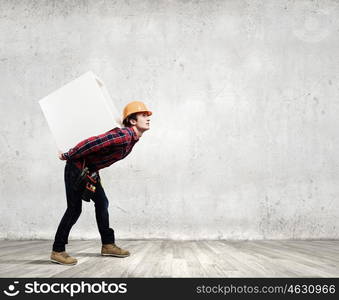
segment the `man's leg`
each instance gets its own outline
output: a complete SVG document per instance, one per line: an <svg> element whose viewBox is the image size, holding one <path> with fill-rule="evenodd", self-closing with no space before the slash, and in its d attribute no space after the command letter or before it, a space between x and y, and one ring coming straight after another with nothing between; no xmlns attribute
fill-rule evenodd
<svg viewBox="0 0 339 300"><path fill-rule="evenodd" d="M115 243L115 238L113 229L109 227L109 215L108 210L109 202L100 181L99 181L97 185L96 191L92 199L95 204L95 212L98 229L101 236L102 245L103 244L111 244Z"/></svg>
<svg viewBox="0 0 339 300"><path fill-rule="evenodd" d="M80 173L80 170L74 165L68 162L65 167L65 177L64 175L66 192L67 202L67 208L57 230L53 246L53 251L60 252L65 251L65 246L68 242L68 237L71 229L78 219L81 213L82 207L82 201L80 193L78 193L73 189L75 180Z"/></svg>
<svg viewBox="0 0 339 300"><path fill-rule="evenodd" d="M106 256L125 257L130 255L129 251L120 248L115 245L115 241L114 230L111 228L109 228L109 220L108 207L109 203L102 186L99 180L96 190L95 194L92 198L95 204L95 210L97 223L98 227L101 237L102 245L101 254Z"/></svg>

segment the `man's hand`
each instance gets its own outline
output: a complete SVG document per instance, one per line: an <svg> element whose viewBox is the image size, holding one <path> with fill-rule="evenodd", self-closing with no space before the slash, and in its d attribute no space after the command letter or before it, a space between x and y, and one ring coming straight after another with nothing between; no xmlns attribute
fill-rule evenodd
<svg viewBox="0 0 339 300"><path fill-rule="evenodd" d="M62 155L64 153L62 151L58 150L58 158L61 160L65 160Z"/></svg>

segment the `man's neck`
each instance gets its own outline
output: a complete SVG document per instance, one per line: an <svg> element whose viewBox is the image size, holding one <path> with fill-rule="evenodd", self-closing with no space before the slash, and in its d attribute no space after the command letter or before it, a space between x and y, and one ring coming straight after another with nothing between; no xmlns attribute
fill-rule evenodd
<svg viewBox="0 0 339 300"><path fill-rule="evenodd" d="M143 131L138 130L136 126L132 126L132 128L136 134L138 138L138 139L142 136L143 132Z"/></svg>

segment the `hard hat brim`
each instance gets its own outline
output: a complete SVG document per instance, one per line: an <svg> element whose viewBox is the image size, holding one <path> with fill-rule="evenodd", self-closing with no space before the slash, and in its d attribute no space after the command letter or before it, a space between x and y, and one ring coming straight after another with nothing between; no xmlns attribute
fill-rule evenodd
<svg viewBox="0 0 339 300"><path fill-rule="evenodd" d="M145 113L145 112L149 115L147 116L151 116L152 114L152 112L151 111L136 111L138 112L134 112L127 115L126 116L123 120L123 121L128 117L133 114L141 113Z"/></svg>

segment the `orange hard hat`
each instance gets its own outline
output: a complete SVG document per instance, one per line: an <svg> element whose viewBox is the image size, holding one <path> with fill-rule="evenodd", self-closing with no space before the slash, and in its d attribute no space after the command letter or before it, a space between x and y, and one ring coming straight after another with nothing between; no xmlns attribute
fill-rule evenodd
<svg viewBox="0 0 339 300"><path fill-rule="evenodd" d="M134 113L141 112L145 112L149 115L148 116L152 115L152 112L148 110L143 102L137 101L136 101L128 103L124 108L123 113L123 120L124 120L130 115Z"/></svg>

